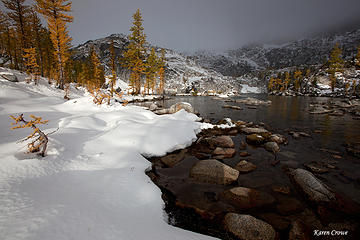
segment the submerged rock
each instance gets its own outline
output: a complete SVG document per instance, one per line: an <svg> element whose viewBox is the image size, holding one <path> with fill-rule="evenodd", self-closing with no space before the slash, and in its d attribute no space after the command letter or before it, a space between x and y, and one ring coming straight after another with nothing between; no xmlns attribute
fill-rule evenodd
<svg viewBox="0 0 360 240"><path fill-rule="evenodd" d="M266 150L275 154L280 151L280 149L277 143L275 142L266 142L264 146Z"/></svg>
<svg viewBox="0 0 360 240"><path fill-rule="evenodd" d="M214 155L214 158L218 159L231 158L236 154L236 150L233 148L224 148L218 147L213 151L212 155Z"/></svg>
<svg viewBox="0 0 360 240"><path fill-rule="evenodd" d="M263 144L266 140L264 137L258 134L250 134L252 135L247 135L246 138L246 142L249 144L255 145L259 145Z"/></svg>
<svg viewBox="0 0 360 240"><path fill-rule="evenodd" d="M239 99L235 101L238 103L243 103L247 105L271 105L271 101L270 100L266 101L264 101L257 99L249 97L245 99Z"/></svg>
<svg viewBox="0 0 360 240"><path fill-rule="evenodd" d="M290 175L292 179L294 182L311 202L319 203L324 202L330 202L336 200L334 193L330 191L328 187L325 185L311 173L308 171L300 168L295 170L291 171Z"/></svg>
<svg viewBox="0 0 360 240"><path fill-rule="evenodd" d="M276 142L278 144L285 144L287 141L286 137L282 136L284 135L276 134L274 134L270 136L270 141L272 142Z"/></svg>
<svg viewBox="0 0 360 240"><path fill-rule="evenodd" d="M221 196L225 201L238 208L241 209L259 208L273 204L275 200L272 196L264 192L256 191L258 190L242 187L237 187L226 191L221 194Z"/></svg>
<svg viewBox="0 0 360 240"><path fill-rule="evenodd" d="M268 133L268 130L267 130L263 128L257 128L245 127L240 130L246 134L255 134Z"/></svg>
<svg viewBox="0 0 360 240"><path fill-rule="evenodd" d="M244 240L272 240L276 238L276 233L272 226L265 222L249 215L238 214L234 213L229 213L225 215L224 224L226 229L233 234L238 238Z"/></svg>
<svg viewBox="0 0 360 240"><path fill-rule="evenodd" d="M191 168L190 173L190 177L198 181L206 183L210 183L227 185L232 183L236 181L239 175L239 171L232 168L216 160L211 159L213 160L202 160L198 162Z"/></svg>
<svg viewBox="0 0 360 240"><path fill-rule="evenodd" d="M245 160L243 160L239 162L235 167L236 171L237 170L241 173L247 173L253 171L257 168L254 164Z"/></svg>

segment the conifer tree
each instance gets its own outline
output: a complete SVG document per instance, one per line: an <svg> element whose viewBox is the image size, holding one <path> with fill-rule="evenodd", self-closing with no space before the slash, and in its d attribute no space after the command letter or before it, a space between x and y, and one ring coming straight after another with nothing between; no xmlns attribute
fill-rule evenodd
<svg viewBox="0 0 360 240"><path fill-rule="evenodd" d="M73 17L67 14L67 13L71 11L71 2L67 0L35 0L37 4L36 7L38 12L46 18L50 32L50 37L53 44L54 49L54 53L57 60L57 74L58 82L60 89L64 89L65 79L65 64L69 56L68 52L70 47L71 40L72 40L68 33L66 24L73 21Z"/></svg>
<svg viewBox="0 0 360 240"><path fill-rule="evenodd" d="M101 88L105 82L104 72L102 67L98 56L93 46L91 48L90 54L91 64L92 74L91 81L91 85L97 89Z"/></svg>
<svg viewBox="0 0 360 240"><path fill-rule="evenodd" d="M296 92L299 92L301 86L302 76L302 71L298 70L296 72L295 70L294 77L294 85Z"/></svg>
<svg viewBox="0 0 360 240"><path fill-rule="evenodd" d="M112 75L111 77L110 88L110 95L112 99L114 92L114 87L116 83L117 76L116 69L116 56L114 47L114 43L113 40L110 46L110 63ZM108 103L109 105L109 102Z"/></svg>
<svg viewBox="0 0 360 240"><path fill-rule="evenodd" d="M150 91L151 88L153 94L156 83L156 74L158 73L159 67L159 60L155 52L155 50L153 47L147 59L146 64L146 83L145 87L148 95Z"/></svg>
<svg viewBox="0 0 360 240"><path fill-rule="evenodd" d="M165 81L165 60L166 62L165 55L165 51L163 48L161 51L161 57L159 63L159 72L158 70L159 78L159 93L157 94L161 94L164 95Z"/></svg>
<svg viewBox="0 0 360 240"><path fill-rule="evenodd" d="M25 48L23 57L25 60L26 71L30 76L31 74L31 79L34 80L35 84L37 84L38 80L39 70L39 66L37 63L36 56L36 52L35 48Z"/></svg>
<svg viewBox="0 0 360 240"><path fill-rule="evenodd" d="M139 94L141 90L141 79L146 70L145 64L146 50L145 43L146 45L146 36L144 33L144 29L142 25L143 20L139 8L133 16L133 25L130 29L131 33L129 37L130 42L127 48L127 50L124 54L125 66L131 71L130 78L130 85L132 86L134 94Z"/></svg>
<svg viewBox="0 0 360 240"><path fill-rule="evenodd" d="M30 10L29 6L24 5L25 0L2 0L2 1L4 5L8 10L7 14L9 18L13 23L13 24L16 28L17 32L18 33L20 42L21 50L22 50L30 45L28 43L29 37L27 33L27 26L26 26Z"/></svg>
<svg viewBox="0 0 360 240"><path fill-rule="evenodd" d="M344 65L344 61L341 57L342 53L342 51L339 47L339 45L340 44L336 43L330 54L330 59L329 57L328 63L329 67L327 71L330 75L331 86L332 92L334 91L336 83L336 77L335 73L338 72L342 72L343 70Z"/></svg>
<svg viewBox="0 0 360 240"><path fill-rule="evenodd" d="M284 90L287 90L289 86L290 82L290 76L289 72L285 72L284 86Z"/></svg>

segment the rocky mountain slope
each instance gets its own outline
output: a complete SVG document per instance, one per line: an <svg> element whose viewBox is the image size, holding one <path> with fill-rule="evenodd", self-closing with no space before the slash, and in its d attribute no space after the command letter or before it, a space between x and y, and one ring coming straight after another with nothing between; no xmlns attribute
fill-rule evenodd
<svg viewBox="0 0 360 240"><path fill-rule="evenodd" d="M237 92L241 87L233 77L226 77L216 71L210 69L206 69L196 63L192 58L188 57L169 49L165 49L166 54L165 55L167 62L165 70L166 76L166 89L170 92L184 92L193 88L200 92L211 90L218 92L226 93ZM99 56L101 63L105 66L105 70L108 75L110 73L110 69L108 68L110 60L110 46L113 40L115 52L119 60L117 66L117 71L121 79L128 79L129 72L123 67L121 65L121 59L126 48L129 43L127 36L123 34L113 34L107 37L95 40L91 40L72 49L74 58L78 60L84 60L89 56L91 47L94 46L95 50ZM148 46L150 47L154 47L159 54L162 48L154 46Z"/></svg>
<svg viewBox="0 0 360 240"><path fill-rule="evenodd" d="M222 54L215 54L203 51L191 55L190 57L203 67L217 71L226 76L241 76L245 74L252 73L267 69L279 69L288 67L323 64L327 59L332 48L338 42L343 50L343 56L347 59L353 58L356 52L356 48L360 45L360 28L359 29L344 33L331 34L315 37L311 39L303 39L280 45L251 44L237 49L228 51Z"/></svg>

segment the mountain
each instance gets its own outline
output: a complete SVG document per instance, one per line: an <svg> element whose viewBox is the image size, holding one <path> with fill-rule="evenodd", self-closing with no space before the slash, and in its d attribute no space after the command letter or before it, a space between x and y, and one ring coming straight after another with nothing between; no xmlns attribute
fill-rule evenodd
<svg viewBox="0 0 360 240"><path fill-rule="evenodd" d="M165 69L166 79L166 89L170 92L176 92L178 93L188 91L193 88L200 92L211 90L218 92L228 93L240 91L241 87L234 78L223 76L220 72L205 68L196 63L192 58L168 49L164 49L167 62ZM105 71L108 75L112 71L107 67L110 66L110 46L113 40L116 57L117 56L120 61L130 40L123 34L113 34L107 37L94 40L91 40L72 49L73 58L77 60L84 60L89 56L92 45L99 56L101 62L105 67ZM121 79L128 79L129 72L121 65L119 60L117 66L117 71ZM162 48L150 45L149 48L154 47L159 56Z"/></svg>
<svg viewBox="0 0 360 240"><path fill-rule="evenodd" d="M230 50L222 54L214 54L210 52L203 51L190 55L189 57L205 68L219 72L226 76L241 76L245 74L254 73L267 69L280 69L290 67L298 67L306 65L314 65L323 64L328 58L331 50L337 42L343 50L343 56L347 59L353 58L357 48L360 44L360 29L355 30L343 33L326 34L308 39L303 39L280 45L252 44L242 47L238 49Z"/></svg>

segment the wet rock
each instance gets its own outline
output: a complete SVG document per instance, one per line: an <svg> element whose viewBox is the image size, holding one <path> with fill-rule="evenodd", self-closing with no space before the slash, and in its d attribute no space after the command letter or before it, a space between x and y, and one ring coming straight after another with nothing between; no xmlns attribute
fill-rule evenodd
<svg viewBox="0 0 360 240"><path fill-rule="evenodd" d="M258 134L250 134L252 135L247 135L246 138L246 142L249 144L258 146L264 143L267 140L264 137Z"/></svg>
<svg viewBox="0 0 360 240"><path fill-rule="evenodd" d="M346 152L350 155L355 157L360 158L360 145L358 142L357 144L353 143L354 144L347 144L346 147Z"/></svg>
<svg viewBox="0 0 360 240"><path fill-rule="evenodd" d="M266 142L264 146L266 150L275 154L280 151L280 149L277 143L275 142Z"/></svg>
<svg viewBox="0 0 360 240"><path fill-rule="evenodd" d="M307 133L303 132L298 132L299 135L303 137L311 137L311 135Z"/></svg>
<svg viewBox="0 0 360 240"><path fill-rule="evenodd" d="M224 125L233 126L234 125L233 121L229 118L225 118L221 120L216 123L220 125Z"/></svg>
<svg viewBox="0 0 360 240"><path fill-rule="evenodd" d="M266 222L270 223L276 230L281 230L279 231L285 230L289 227L290 223L290 221L285 218L284 217L274 213L266 213L259 215L259 219L260 218Z"/></svg>
<svg viewBox="0 0 360 240"><path fill-rule="evenodd" d="M233 148L235 145L233 141L230 136L217 136L215 137L214 137L207 139L207 141L211 147L212 146L226 148Z"/></svg>
<svg viewBox="0 0 360 240"><path fill-rule="evenodd" d="M331 110L326 109L321 106L316 106L311 110L308 112L311 114L325 114L330 113L333 111Z"/></svg>
<svg viewBox="0 0 360 240"><path fill-rule="evenodd" d="M295 220L297 221L292 222L291 227L289 234L289 240L308 240L312 239L309 230L303 222L299 220Z"/></svg>
<svg viewBox="0 0 360 240"><path fill-rule="evenodd" d="M291 171L290 175L292 179L294 182L311 202L319 203L324 202L328 202L328 203L335 200L336 199L334 193L330 191L328 187L325 185L310 172L306 170L300 168L295 170Z"/></svg>
<svg viewBox="0 0 360 240"><path fill-rule="evenodd" d="M214 155L214 158L218 159L231 158L235 155L236 151L234 148L224 148L218 147L213 151L212 155Z"/></svg>
<svg viewBox="0 0 360 240"><path fill-rule="evenodd" d="M242 187L237 187L229 190L225 191L221 194L221 198L225 201L238 208L239 209L261 208L262 207L272 205L275 201L275 199L270 195L264 192L256 191L258 190Z"/></svg>
<svg viewBox="0 0 360 240"><path fill-rule="evenodd" d="M249 97L250 98L243 99L239 99L235 101L238 103L243 103L247 105L271 105L271 101L270 100L266 101L264 101L257 99Z"/></svg>
<svg viewBox="0 0 360 240"><path fill-rule="evenodd" d="M238 110L242 110L242 108L238 106L229 105L225 105L221 107L231 109Z"/></svg>
<svg viewBox="0 0 360 240"><path fill-rule="evenodd" d="M233 213L226 214L224 219L224 223L226 230L230 232L238 238L244 240L272 240L276 238L276 233L272 226L265 222L249 215L245 215Z"/></svg>
<svg viewBox="0 0 360 240"><path fill-rule="evenodd" d="M251 155L246 151L242 152L240 152L239 155L241 157L246 157Z"/></svg>
<svg viewBox="0 0 360 240"><path fill-rule="evenodd" d="M289 215L303 211L304 207L301 202L296 199L292 198L282 198L280 203L276 206L278 212L282 215L288 216Z"/></svg>
<svg viewBox="0 0 360 240"><path fill-rule="evenodd" d="M239 162L235 167L235 169L239 171L241 173L247 173L253 171L258 167L252 163L245 160L243 160Z"/></svg>
<svg viewBox="0 0 360 240"><path fill-rule="evenodd" d="M276 142L278 144L285 144L287 141L286 137L282 136L284 135L276 134L274 134L270 136L270 141L272 142Z"/></svg>
<svg viewBox="0 0 360 240"><path fill-rule="evenodd" d="M235 124L237 127L245 126L246 124L246 122L242 121L238 120L240 121L236 121Z"/></svg>
<svg viewBox="0 0 360 240"><path fill-rule="evenodd" d="M181 110L182 109L183 109L188 112L191 113L195 113L194 109L191 105L190 103L184 102L181 102L177 103L173 105L169 108L169 112L172 113L176 113L176 112Z"/></svg>
<svg viewBox="0 0 360 240"><path fill-rule="evenodd" d="M166 166L171 167L175 166L177 164L184 159L187 152L187 149L184 149L177 153L170 154L166 156L161 158L161 162L163 162Z"/></svg>
<svg viewBox="0 0 360 240"><path fill-rule="evenodd" d="M290 187L286 186L274 186L273 188L272 186L272 190L275 192L280 193L287 195L289 195L291 191L290 192Z"/></svg>
<svg viewBox="0 0 360 240"><path fill-rule="evenodd" d="M241 150L245 150L247 147L246 143L243 141L241 141L239 149Z"/></svg>
<svg viewBox="0 0 360 240"><path fill-rule="evenodd" d="M295 139L296 139L300 138L300 134L296 132L290 132L289 134Z"/></svg>
<svg viewBox="0 0 360 240"><path fill-rule="evenodd" d="M255 134L268 133L268 131L266 129L262 128L255 128L245 127L241 129L242 132L246 134Z"/></svg>
<svg viewBox="0 0 360 240"><path fill-rule="evenodd" d="M312 163L307 163L303 165L307 168L307 169L313 173L315 173L320 174L329 172L329 170L322 166L323 165L317 162L310 162Z"/></svg>
<svg viewBox="0 0 360 240"><path fill-rule="evenodd" d="M216 160L202 160L198 162L191 168L190 173L190 177L198 181L206 183L210 183L227 185L232 183L236 181L239 175L239 171L232 168Z"/></svg>

